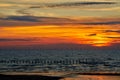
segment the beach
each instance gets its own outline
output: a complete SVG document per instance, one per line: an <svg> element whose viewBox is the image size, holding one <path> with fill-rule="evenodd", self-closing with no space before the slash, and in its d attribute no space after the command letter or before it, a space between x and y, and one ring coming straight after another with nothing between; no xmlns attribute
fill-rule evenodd
<svg viewBox="0 0 120 80"><path fill-rule="evenodd" d="M0 79L3 80L119 80L120 78L120 76L115 76L101 75L77 75L73 77L64 77L66 78L62 77L48 76L34 75L0 75Z"/></svg>
<svg viewBox="0 0 120 80"><path fill-rule="evenodd" d="M60 80L62 78L60 77L56 77L48 76L34 75L0 75L0 79L3 80Z"/></svg>
<svg viewBox="0 0 120 80"><path fill-rule="evenodd" d="M13 72L15 73L12 72L10 73L1 73L0 75L0 79L3 80L119 80L120 78L120 74L108 73L67 73L69 74L65 73L58 73L60 72L56 73L19 73ZM54 74L56 75L53 75Z"/></svg>

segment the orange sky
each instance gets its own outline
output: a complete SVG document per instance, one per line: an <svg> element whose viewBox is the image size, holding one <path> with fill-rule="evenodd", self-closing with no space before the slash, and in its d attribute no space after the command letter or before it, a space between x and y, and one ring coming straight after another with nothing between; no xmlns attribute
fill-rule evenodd
<svg viewBox="0 0 120 80"><path fill-rule="evenodd" d="M46 45L51 46L54 44L69 44L73 45L74 44L82 46L82 45L86 45L92 47L110 47L114 45L119 45L120 43L120 5L120 0L46 0L17 0L0 0L0 48L3 47L24 47L34 46L38 45L41 46Z"/></svg>
<svg viewBox="0 0 120 80"><path fill-rule="evenodd" d="M38 45L51 44L67 43L80 44L87 44L92 46L101 47L106 46L110 46L115 43L120 43L120 37L119 33L120 27L119 27L120 25L90 25L72 24L68 24L66 25L49 25L31 26L25 26L7 27L1 27L0 30L0 36L1 40L0 41L0 45L1 47L20 46Z"/></svg>

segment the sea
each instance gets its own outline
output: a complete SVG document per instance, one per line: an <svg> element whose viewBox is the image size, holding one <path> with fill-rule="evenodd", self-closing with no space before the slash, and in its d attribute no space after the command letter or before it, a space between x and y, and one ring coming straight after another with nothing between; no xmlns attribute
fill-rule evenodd
<svg viewBox="0 0 120 80"><path fill-rule="evenodd" d="M120 73L120 51L118 50L50 50L32 49L1 49L0 52L0 72L71 72L90 73Z"/></svg>

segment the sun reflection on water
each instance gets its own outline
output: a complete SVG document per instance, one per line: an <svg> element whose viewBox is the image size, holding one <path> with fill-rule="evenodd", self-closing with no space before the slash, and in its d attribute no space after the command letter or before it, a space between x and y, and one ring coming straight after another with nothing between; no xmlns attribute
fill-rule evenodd
<svg viewBox="0 0 120 80"><path fill-rule="evenodd" d="M95 75L93 76L87 75L78 75L80 76L66 78L60 80L120 80L120 76L105 76L97 75L99 76Z"/></svg>

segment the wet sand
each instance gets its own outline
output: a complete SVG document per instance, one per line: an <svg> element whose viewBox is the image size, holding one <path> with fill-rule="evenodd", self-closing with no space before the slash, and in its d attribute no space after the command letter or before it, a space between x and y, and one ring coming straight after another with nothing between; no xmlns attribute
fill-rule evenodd
<svg viewBox="0 0 120 80"><path fill-rule="evenodd" d="M0 74L0 80L120 80L120 74L116 74L112 73L113 74L109 73L74 73L62 75L60 77L60 75L58 76L52 75L53 76L45 75L45 72L43 76L42 73L35 73L37 74L33 73L28 74L30 73L16 73L18 74L14 73L10 73L12 74L8 73L6 74Z"/></svg>
<svg viewBox="0 0 120 80"><path fill-rule="evenodd" d="M72 77L67 77L59 80L120 80L120 76L115 76L101 75L79 75Z"/></svg>

